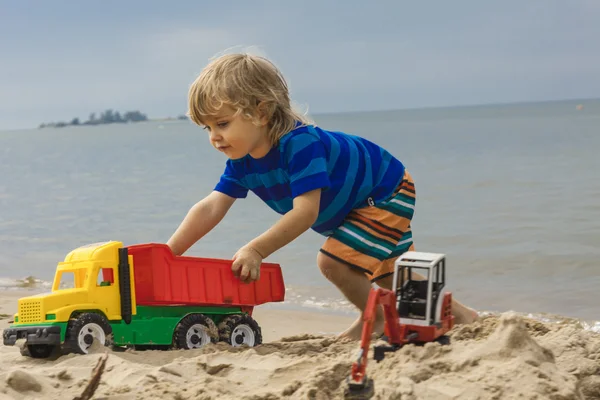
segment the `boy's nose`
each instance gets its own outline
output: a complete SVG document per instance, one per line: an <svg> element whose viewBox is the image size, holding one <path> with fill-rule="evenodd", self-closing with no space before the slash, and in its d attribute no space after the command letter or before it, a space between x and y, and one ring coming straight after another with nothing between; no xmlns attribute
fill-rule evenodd
<svg viewBox="0 0 600 400"><path fill-rule="evenodd" d="M209 139L212 141L217 141L221 139L221 136L212 131L210 131L209 135Z"/></svg>

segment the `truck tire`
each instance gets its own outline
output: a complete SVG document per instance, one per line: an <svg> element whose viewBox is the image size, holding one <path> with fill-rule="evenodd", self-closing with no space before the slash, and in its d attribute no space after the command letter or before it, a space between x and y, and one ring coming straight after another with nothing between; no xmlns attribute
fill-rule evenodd
<svg viewBox="0 0 600 400"><path fill-rule="evenodd" d="M208 317L202 314L196 313L185 316L178 324L174 332L174 344L176 348L183 349L189 349L200 348L208 344L218 342L218 331L214 322Z"/></svg>
<svg viewBox="0 0 600 400"><path fill-rule="evenodd" d="M110 342L109 338L112 333L112 327L104 316L94 313L83 313L69 320L65 338L65 349L71 352L81 354L87 354L90 347L95 339L105 346L109 346Z"/></svg>
<svg viewBox="0 0 600 400"><path fill-rule="evenodd" d="M27 357L43 359L50 357L54 351L56 346L52 345L37 344L33 345L26 345L20 349L20 354Z"/></svg>
<svg viewBox="0 0 600 400"><path fill-rule="evenodd" d="M234 315L230 315L224 318L219 325L219 335L221 340L235 347L246 345L252 347L262 344L262 334L261 329L257 322L249 315L245 314L236 314Z"/></svg>

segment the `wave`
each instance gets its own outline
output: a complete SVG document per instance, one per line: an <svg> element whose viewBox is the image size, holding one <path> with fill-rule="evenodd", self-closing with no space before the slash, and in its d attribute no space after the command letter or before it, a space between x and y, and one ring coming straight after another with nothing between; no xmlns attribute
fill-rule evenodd
<svg viewBox="0 0 600 400"><path fill-rule="evenodd" d="M314 291L309 290L305 287L296 288L289 285L286 289L286 298L284 302L280 303L279 307L289 307L299 309L309 309L348 315L357 315L357 309L349 302L342 298L328 296L323 293L315 295L313 292L319 292L318 288ZM518 315L545 323L553 323L567 325L577 325L585 330L600 333L600 321L587 320L555 314L545 313L531 313L516 312L512 310L506 310ZM32 276L28 276L20 279L6 278L0 277L0 290L22 290L35 292L42 289L46 290L52 288L52 282L42 280ZM479 316L498 316L505 312L495 311L480 311Z"/></svg>

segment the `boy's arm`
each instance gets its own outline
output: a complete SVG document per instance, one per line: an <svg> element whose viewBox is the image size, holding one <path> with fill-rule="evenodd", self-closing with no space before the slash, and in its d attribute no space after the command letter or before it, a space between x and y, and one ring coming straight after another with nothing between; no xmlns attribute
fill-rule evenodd
<svg viewBox="0 0 600 400"><path fill-rule="evenodd" d="M193 206L191 208L178 228L167 242L167 244L175 255L181 255L205 235L209 232L221 221L235 201L236 199L217 191L214 191Z"/></svg>
<svg viewBox="0 0 600 400"><path fill-rule="evenodd" d="M280 218L278 222L265 232L247 244L247 246L256 251L264 258L265 258L294 240L313 225L318 216L320 202L321 190L320 188L305 193L294 198L293 203L293 209L288 212Z"/></svg>
<svg viewBox="0 0 600 400"><path fill-rule="evenodd" d="M321 191L328 190L331 186L327 162L327 148L318 135L313 132L295 134L289 139L284 147L284 153L283 157L290 180L290 187L293 198L293 208L279 219L271 228L239 250L234 256L232 267L234 275L239 275L241 281L246 282L253 281L260 278L260 264L262 260L277 250L288 244L312 226L318 218L321 198Z"/></svg>
<svg viewBox="0 0 600 400"><path fill-rule="evenodd" d="M321 191L321 187L305 193L294 198L293 205L293 209L288 212L279 219L280 220L264 233L240 249L236 253L233 258L232 269L234 275L239 276L240 280L244 282L249 282L259 279L260 275L260 265L263 259L267 257L274 252L292 241L312 226L318 217Z"/></svg>

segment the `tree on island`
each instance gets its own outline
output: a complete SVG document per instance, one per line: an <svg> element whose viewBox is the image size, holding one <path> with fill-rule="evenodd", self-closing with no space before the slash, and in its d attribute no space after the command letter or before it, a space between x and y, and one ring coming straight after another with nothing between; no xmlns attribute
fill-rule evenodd
<svg viewBox="0 0 600 400"><path fill-rule="evenodd" d="M107 109L96 119L96 113L91 113L88 120L82 123L80 122L79 118L73 118L70 122L42 123L39 128L52 127L78 126L81 125L95 125L117 123L126 123L147 121L148 119L147 115L142 113L139 111L128 111L121 115L121 113L117 111L116 112L111 109Z"/></svg>

